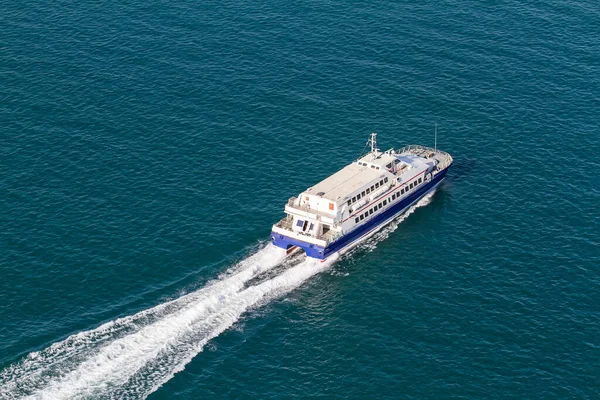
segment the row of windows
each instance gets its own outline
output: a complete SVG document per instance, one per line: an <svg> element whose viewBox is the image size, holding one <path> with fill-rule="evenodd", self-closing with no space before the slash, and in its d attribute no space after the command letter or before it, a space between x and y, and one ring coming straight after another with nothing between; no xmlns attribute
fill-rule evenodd
<svg viewBox="0 0 600 400"><path fill-rule="evenodd" d="M358 162L358 165L363 166L368 166L370 165L364 162ZM376 166L371 164L370 167L370 168L378 170L380 170L380 167Z"/></svg>
<svg viewBox="0 0 600 400"><path fill-rule="evenodd" d="M358 194L354 197L351 199L347 201L347 205L349 206L372 192L373 192L381 186L388 182L388 178L386 176L385 178Z"/></svg>
<svg viewBox="0 0 600 400"><path fill-rule="evenodd" d="M357 223L362 220L366 217L372 214L376 211L387 205L387 199L360 215L355 218L355 222ZM398 198L403 194L419 184L422 183L422 178L420 178L416 181L411 183L406 187L401 189L399 193L393 193L391 197L390 202Z"/></svg>
<svg viewBox="0 0 600 400"><path fill-rule="evenodd" d="M387 200L384 200L383 202L366 211L362 214L359 217L358 215L355 219L356 224L357 223L375 212L379 210L384 206L387 205Z"/></svg>
<svg viewBox="0 0 600 400"><path fill-rule="evenodd" d="M400 194L405 194L403 193L407 192L414 187L418 186L417 185L422 183L422 177L421 177L417 180L418 181L412 182L405 187L400 190Z"/></svg>

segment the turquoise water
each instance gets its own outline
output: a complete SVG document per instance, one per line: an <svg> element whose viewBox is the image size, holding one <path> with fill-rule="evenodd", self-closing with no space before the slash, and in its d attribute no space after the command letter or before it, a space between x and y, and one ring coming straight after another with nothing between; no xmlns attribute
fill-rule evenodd
<svg viewBox="0 0 600 400"><path fill-rule="evenodd" d="M600 238L600 192L593 180L598 169L600 90L600 9L596 2L502 2L457 0L453 2L178 2L81 3L3 2L0 17L0 206L0 398L108 398L193 399L319 397L323 398L480 399L596 399L600 390ZM438 146L456 159L442 187L418 208L349 255L322 267L308 262L284 270L276 268L263 285L246 290L243 275L278 262L267 245L271 225L282 217L284 201L358 157L370 132L376 131L383 149L414 143L432 145L434 122L439 124Z"/></svg>

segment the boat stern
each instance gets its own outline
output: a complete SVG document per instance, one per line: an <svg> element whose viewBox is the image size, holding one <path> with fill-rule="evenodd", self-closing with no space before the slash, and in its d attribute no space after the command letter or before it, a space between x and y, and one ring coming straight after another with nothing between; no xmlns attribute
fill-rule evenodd
<svg viewBox="0 0 600 400"><path fill-rule="evenodd" d="M293 252L295 248L299 248L305 251L306 255L309 257L317 259L325 259L327 255L326 251L327 243L324 241L301 235L292 231L288 231L275 225L273 228L271 235L271 242L277 247L284 249L289 252Z"/></svg>

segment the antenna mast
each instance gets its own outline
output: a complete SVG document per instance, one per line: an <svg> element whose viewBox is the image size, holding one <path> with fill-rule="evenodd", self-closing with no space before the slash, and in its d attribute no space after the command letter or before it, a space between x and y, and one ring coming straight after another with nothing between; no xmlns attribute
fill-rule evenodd
<svg viewBox="0 0 600 400"><path fill-rule="evenodd" d="M377 150L378 150L376 144L376 137L377 135L374 131L371 135L370 141L371 147L371 153L376 154Z"/></svg>

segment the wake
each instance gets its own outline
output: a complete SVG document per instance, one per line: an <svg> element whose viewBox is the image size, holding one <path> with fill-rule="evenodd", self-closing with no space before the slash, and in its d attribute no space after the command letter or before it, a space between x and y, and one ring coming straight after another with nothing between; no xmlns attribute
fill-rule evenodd
<svg viewBox="0 0 600 400"><path fill-rule="evenodd" d="M196 291L129 316L113 320L92 330L80 332L37 352L32 352L23 359L0 372L0 398L63 399L98 397L107 398L145 398L169 380L205 348L208 342L232 326L249 309L262 305L293 290L311 277L331 266L339 255L330 256L325 262L308 258L253 286L247 285L250 281L284 263L285 251L269 244L256 253L242 261L228 273ZM362 247L372 247L385 238L410 214L418 207L429 204L433 192L410 208L395 221L362 242Z"/></svg>

